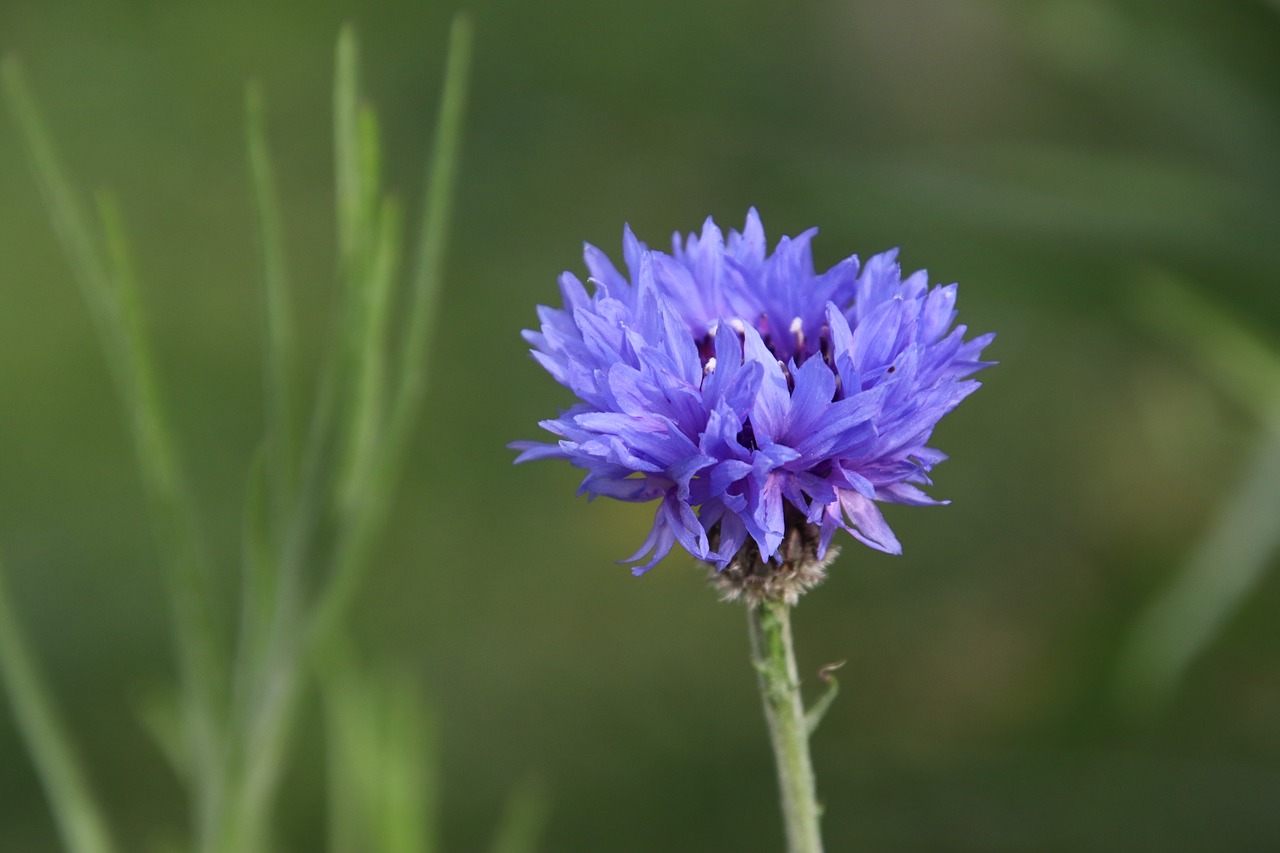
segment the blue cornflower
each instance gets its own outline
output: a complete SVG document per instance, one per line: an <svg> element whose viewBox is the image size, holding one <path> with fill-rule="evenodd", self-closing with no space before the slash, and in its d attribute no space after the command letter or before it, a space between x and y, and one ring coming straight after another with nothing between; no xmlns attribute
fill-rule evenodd
<svg viewBox="0 0 1280 853"><path fill-rule="evenodd" d="M964 340L965 326L954 327L957 285L930 287L924 270L902 278L895 249L875 256L863 266L853 255L823 273L814 272L810 244L816 229L780 241L769 254L760 217L752 208L741 233L730 230L727 240L709 217L700 235L674 236L671 254L649 248L624 228L625 276L601 250L587 244L584 253L592 293L569 271L559 278L565 308L538 307L541 330L524 332L535 359L580 401L541 426L560 439L556 443L516 442L519 459L564 458L587 472L579 491L633 502L658 501L652 531L630 563L650 557L632 571L641 575L678 543L702 561L747 573L825 560L837 528L873 548L897 555L902 548L875 503L936 504L919 487L945 455L926 445L937 421L980 385L967 377L989 364L978 359L994 335Z"/></svg>

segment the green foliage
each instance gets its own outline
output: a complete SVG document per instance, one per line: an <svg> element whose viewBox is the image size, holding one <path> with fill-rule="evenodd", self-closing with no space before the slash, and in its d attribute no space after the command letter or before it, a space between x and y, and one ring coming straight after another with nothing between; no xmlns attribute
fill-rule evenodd
<svg viewBox="0 0 1280 853"><path fill-rule="evenodd" d="M160 693L141 706L142 719L190 792L193 852L264 853L275 848L273 819L313 661L327 712L331 850L433 853L436 828L435 725L412 677L370 676L354 664L343 622L386 518L424 394L457 168L471 41L469 22L455 18L412 276L401 288L403 215L400 204L381 190L379 134L374 110L360 99L357 40L350 26L339 36L334 100L339 276L335 339L321 375L306 438L296 436L298 389L295 318L262 92L251 85L246 101L247 147L263 267L265 427L246 493L240 611L235 623L217 610L213 562L203 543L200 508L188 482L164 404L122 217L113 197L101 195L97 227L88 219L59 161L15 58L4 63L3 82L54 225L94 319L131 432L170 589L181 698ZM108 853L116 848L0 582L0 670L69 852ZM499 850L527 851L540 819L526 796L500 831Z"/></svg>

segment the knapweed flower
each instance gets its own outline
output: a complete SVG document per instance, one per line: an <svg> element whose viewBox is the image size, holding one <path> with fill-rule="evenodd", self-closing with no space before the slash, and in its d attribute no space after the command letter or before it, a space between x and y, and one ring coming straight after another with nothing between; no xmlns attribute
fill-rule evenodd
<svg viewBox="0 0 1280 853"><path fill-rule="evenodd" d="M569 271L559 278L564 308L538 307L542 330L524 332L536 360L580 401L541 427L559 438L556 443L516 442L520 461L560 457L587 471L579 491L634 502L658 501L652 531L631 561L637 575L653 567L677 542L693 555L751 585L769 584L781 571L806 586L819 580L838 528L881 552L902 552L876 503L937 504L919 488L944 455L927 445L936 422L980 385L967 377L989 364L978 359L992 334L964 341L965 326L954 327L957 285L930 287L924 270L902 278L895 249L875 256L862 266L854 255L821 274L814 271L810 243L817 229L781 240L770 254L760 219L753 208L741 233L731 230L727 239L709 217L700 235L674 236L671 254L650 249L624 228L624 276L601 250L587 244L584 251L591 292Z"/></svg>

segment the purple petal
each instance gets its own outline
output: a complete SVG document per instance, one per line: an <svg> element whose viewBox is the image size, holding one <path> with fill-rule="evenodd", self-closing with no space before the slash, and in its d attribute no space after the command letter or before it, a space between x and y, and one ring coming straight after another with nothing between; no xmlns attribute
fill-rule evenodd
<svg viewBox="0 0 1280 853"><path fill-rule="evenodd" d="M840 497L840 503L854 528L853 533L855 537L874 548L890 554L898 555L902 553L901 545L885 521L880 511L872 501L853 491L842 491Z"/></svg>

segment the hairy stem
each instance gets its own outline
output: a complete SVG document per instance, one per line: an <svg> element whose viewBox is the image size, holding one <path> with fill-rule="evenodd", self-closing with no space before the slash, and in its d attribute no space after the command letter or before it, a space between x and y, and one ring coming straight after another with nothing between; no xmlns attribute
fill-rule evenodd
<svg viewBox="0 0 1280 853"><path fill-rule="evenodd" d="M790 625L790 607L785 602L766 600L748 607L752 659L756 671L777 768L788 853L822 853L822 844L819 827L820 809L817 802L814 776L809 751L809 727L802 701Z"/></svg>

